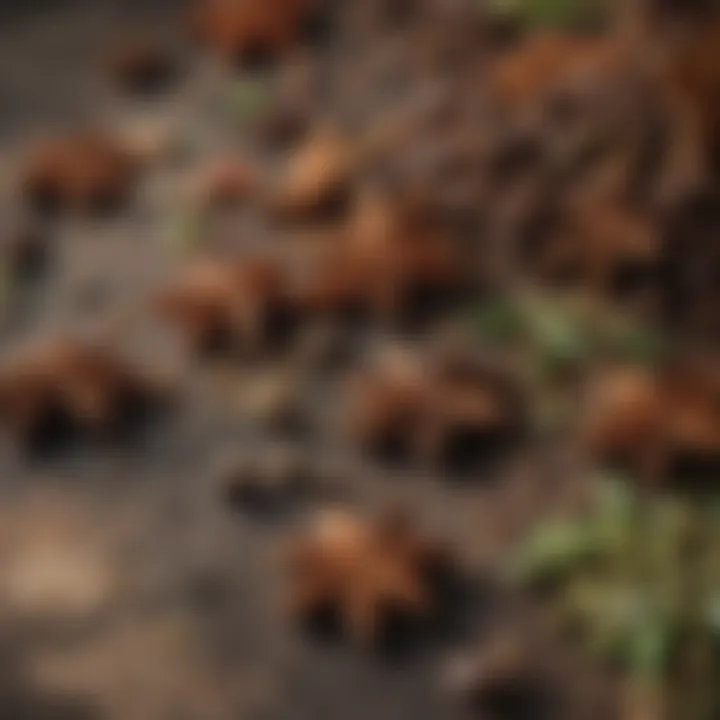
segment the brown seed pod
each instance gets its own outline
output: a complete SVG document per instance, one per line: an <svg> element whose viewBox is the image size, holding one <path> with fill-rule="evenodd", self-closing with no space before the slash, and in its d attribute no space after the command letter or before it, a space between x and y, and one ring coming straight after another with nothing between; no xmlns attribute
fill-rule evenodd
<svg viewBox="0 0 720 720"><path fill-rule="evenodd" d="M244 63L261 57L272 56L287 52L301 39L305 24L314 5L307 0L198 0L192 13L190 21L193 34L224 58L233 63Z"/></svg>
<svg viewBox="0 0 720 720"><path fill-rule="evenodd" d="M444 548L424 536L405 518L390 516L377 520L365 520L336 509L320 514L311 527L289 547L287 562L291 581L289 605L292 616L306 623L326 614L336 615L345 630L354 641L363 644L376 645L386 639L394 621L401 620L424 624L430 622L440 612L437 582L438 573L449 565Z"/></svg>
<svg viewBox="0 0 720 720"><path fill-rule="evenodd" d="M406 207L372 195L362 200L349 224L319 249L296 294L298 305L310 312L338 313L357 312L384 320L399 321L421 319L429 312L445 305L469 287L467 266L462 264L459 250L433 227L423 227Z"/></svg>
<svg viewBox="0 0 720 720"><path fill-rule="evenodd" d="M350 378L349 385L348 427L356 442L365 449L382 454L403 455L409 453L413 444L412 440L421 425L425 398L428 393L428 378L418 358L401 350L383 354Z"/></svg>
<svg viewBox="0 0 720 720"><path fill-rule="evenodd" d="M403 351L394 351L379 358L352 378L349 391L348 418L351 433L362 446L372 451L406 454L454 469L470 464L509 438L521 425L520 405L507 378L497 371L486 367L468 358L437 359L425 358Z"/></svg>
<svg viewBox="0 0 720 720"><path fill-rule="evenodd" d="M137 165L135 158L109 136L96 132L88 132L48 139L39 143L32 151L21 180L21 190L28 201L34 206L42 210L74 210L89 212L113 209L120 203L128 198L136 175Z"/></svg>
<svg viewBox="0 0 720 720"><path fill-rule="evenodd" d="M281 266L266 258L249 258L230 262L215 260L201 261L191 266L158 298L157 307L161 314L181 329L194 351L201 352L231 348L255 351L265 348L283 328L283 321L287 315L284 276Z"/></svg>
<svg viewBox="0 0 720 720"><path fill-rule="evenodd" d="M720 382L715 371L693 362L651 371L622 367L603 372L593 383L587 406L586 436L590 447L600 459L626 467L638 473L644 481L657 484L671 482L676 472L684 467L697 470L720 464Z"/></svg>
<svg viewBox="0 0 720 720"><path fill-rule="evenodd" d="M628 300L647 296L650 291L657 290L661 256L661 235L656 224L650 216L619 203L591 197L568 203L558 229L541 247L536 248L536 264L541 275L556 284L586 291L608 299Z"/></svg>
<svg viewBox="0 0 720 720"><path fill-rule="evenodd" d="M468 271L457 248L422 215L422 208L403 198L392 200L371 194L361 198L351 227L349 253L357 267L365 269L364 288L370 308L382 316L399 319L423 314L427 310L439 306L468 287Z"/></svg>
<svg viewBox="0 0 720 720"><path fill-rule="evenodd" d="M93 433L104 433L116 430L132 410L162 397L165 388L103 347L70 339L58 339L27 348L6 362L0 372L0 423L20 441L33 442L47 432L65 427Z"/></svg>
<svg viewBox="0 0 720 720"><path fill-rule="evenodd" d="M571 33L539 32L501 56L491 73L490 92L494 101L509 111L516 113L542 109L543 103L556 91L605 76L621 68L626 46L613 36L588 37Z"/></svg>

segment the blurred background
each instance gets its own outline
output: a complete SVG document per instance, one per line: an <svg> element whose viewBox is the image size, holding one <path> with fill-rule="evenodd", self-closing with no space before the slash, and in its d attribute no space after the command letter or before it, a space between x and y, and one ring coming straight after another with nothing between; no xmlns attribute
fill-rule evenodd
<svg viewBox="0 0 720 720"><path fill-rule="evenodd" d="M5 0L0 15L0 720L366 720L532 719L711 720L720 717L720 367L717 361L720 336L720 5L706 0Z"/></svg>

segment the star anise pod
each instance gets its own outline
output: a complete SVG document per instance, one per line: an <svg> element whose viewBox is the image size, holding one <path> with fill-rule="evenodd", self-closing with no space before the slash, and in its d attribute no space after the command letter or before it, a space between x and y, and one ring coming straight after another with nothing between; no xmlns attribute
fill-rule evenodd
<svg viewBox="0 0 720 720"><path fill-rule="evenodd" d="M287 315L288 305L285 293L284 273L281 267L270 259L260 258L249 258L227 262L220 260L205 260L192 265L158 298L160 312L183 331L192 347L200 353L226 348L254 351L267 347L281 330Z"/></svg>
<svg viewBox="0 0 720 720"><path fill-rule="evenodd" d="M594 383L587 406L589 442L597 457L637 472L644 481L652 483L670 482L683 467L696 470L706 469L720 465L720 381L716 372L703 363L692 362L656 369L614 368L602 374Z"/></svg>
<svg viewBox="0 0 720 720"><path fill-rule="evenodd" d="M22 191L32 205L42 210L75 210L83 212L94 212L114 209L129 196L137 172L137 159L111 136L101 132L92 131L74 133L41 141L33 150L29 158L21 181Z"/></svg>
<svg viewBox="0 0 720 720"><path fill-rule="evenodd" d="M20 441L32 443L52 431L67 428L83 432L105 434L118 430L134 410L159 400L165 395L166 389L161 382L135 367L104 346L71 338L61 338L39 343L23 349L7 359L0 371L0 424Z"/></svg>
<svg viewBox="0 0 720 720"><path fill-rule="evenodd" d="M210 0L198 0L191 16L191 28L196 36L224 58L234 63L244 63L286 52L302 38L306 22L314 9L314 3L307 0Z"/></svg>
<svg viewBox="0 0 720 720"><path fill-rule="evenodd" d="M520 404L508 378L501 373L470 358L442 358L422 357L406 351L393 351L381 355L352 378L350 389L349 418L351 430L361 445L373 451L412 456L450 467L460 467L473 462L495 445L499 445L521 426Z"/></svg>
<svg viewBox="0 0 720 720"><path fill-rule="evenodd" d="M440 594L438 580L442 570L448 567L448 556L442 546L424 536L405 516L392 514L380 519L365 520L343 511L329 511L321 514L307 532L296 539L289 551L288 564L290 575L290 608L293 616L302 621L314 620L323 615L335 615L344 629L355 642L373 645L381 642L393 629L393 621L409 621L422 624L431 622L440 612Z"/></svg>

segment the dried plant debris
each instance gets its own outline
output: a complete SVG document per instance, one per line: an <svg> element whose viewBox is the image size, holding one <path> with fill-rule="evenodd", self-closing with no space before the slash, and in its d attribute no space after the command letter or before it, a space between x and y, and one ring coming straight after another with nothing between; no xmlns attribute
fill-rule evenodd
<svg viewBox="0 0 720 720"><path fill-rule="evenodd" d="M168 389L164 381L144 373L107 348L96 344L67 338L44 341L21 349L6 359L0 372L0 421L4 429L22 444L34 444L72 429L98 436L109 436L126 428L127 423L139 410L152 405L167 397Z"/></svg>
<svg viewBox="0 0 720 720"><path fill-rule="evenodd" d="M527 37L524 42L501 57L492 73L491 82L491 93L494 100L503 108L515 113L537 111L553 93L596 77L618 67L617 63L622 59L621 52L622 48L612 36L589 36L566 32L539 32Z"/></svg>
<svg viewBox="0 0 720 720"><path fill-rule="evenodd" d="M502 446L522 426L522 411L512 383L503 373L469 357L429 359L398 348L381 354L351 378L349 390L349 423L352 434L361 446L384 455L413 457L451 468L471 466Z"/></svg>
<svg viewBox="0 0 720 720"><path fill-rule="evenodd" d="M390 637L397 623L428 625L441 612L439 578L449 567L449 558L444 547L427 538L404 516L392 514L380 519L366 520L339 509L321 513L310 528L291 545L287 557L290 582L289 604L292 615L303 622L315 621L333 616L353 641L364 645L377 646Z"/></svg>
<svg viewBox="0 0 720 720"><path fill-rule="evenodd" d="M539 247L535 247L537 273L559 287L578 290L611 300L658 299L661 259L661 236L653 220L648 216L621 205L594 198L579 198L569 203L558 230Z"/></svg>
<svg viewBox="0 0 720 720"><path fill-rule="evenodd" d="M138 94L145 94L161 90L168 86L177 74L178 67L169 51L158 43L138 32L119 39L108 55L106 61L107 72L113 83L122 91Z"/></svg>
<svg viewBox="0 0 720 720"><path fill-rule="evenodd" d="M252 353L265 350L287 330L288 304L282 267L269 258L249 257L230 261L216 260L203 260L195 262L169 287L160 296L157 303L160 313L181 330L191 348L200 353L231 349Z"/></svg>
<svg viewBox="0 0 720 720"><path fill-rule="evenodd" d="M720 385L716 371L705 363L691 362L673 364L656 370L631 367L617 367L600 373L592 385L587 404L587 436L593 452L603 460L626 467L636 472L647 482L653 484L674 483L681 487L692 483L697 472L701 476L717 469L720 458Z"/></svg>
<svg viewBox="0 0 720 720"><path fill-rule="evenodd" d="M113 210L129 198L137 172L137 159L112 137L102 132L91 131L74 133L40 141L31 152L21 179L21 189L25 197L34 207L44 211L70 210L85 213Z"/></svg>
<svg viewBox="0 0 720 720"><path fill-rule="evenodd" d="M302 40L306 25L319 4L313 0L269 0L262 2L255 0L197 0L191 16L191 24L194 34L222 57L234 64L251 64L286 53Z"/></svg>
<svg viewBox="0 0 720 720"><path fill-rule="evenodd" d="M717 96L720 85L720 74L717 69L718 41L720 37L720 13L714 2L679 4L675 3L649 2L643 4L645 12L638 24L640 28L638 35L659 60L654 66L656 87L664 101L672 121L674 145L668 159L668 179L673 188L681 190L705 185L717 170L717 130L720 119Z"/></svg>

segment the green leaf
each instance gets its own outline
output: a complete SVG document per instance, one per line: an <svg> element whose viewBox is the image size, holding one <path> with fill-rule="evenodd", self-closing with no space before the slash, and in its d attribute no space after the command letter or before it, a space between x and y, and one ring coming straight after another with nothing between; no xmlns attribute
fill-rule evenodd
<svg viewBox="0 0 720 720"><path fill-rule="evenodd" d="M590 652L608 661L626 664L629 651L629 642L644 610L641 597L634 587L599 582L596 577L594 584L586 587L583 594L576 594L574 598L574 610L580 617L586 628Z"/></svg>
<svg viewBox="0 0 720 720"><path fill-rule="evenodd" d="M672 623L668 618L647 611L633 630L629 639L629 666L634 675L652 679L657 679L663 676L668 666L672 649L674 632Z"/></svg>
<svg viewBox="0 0 720 720"><path fill-rule="evenodd" d="M516 559L512 574L519 582L531 584L549 582L560 579L575 568L596 556L598 550L595 533L589 525L583 522L561 522L557 521L541 524L521 550Z"/></svg>

